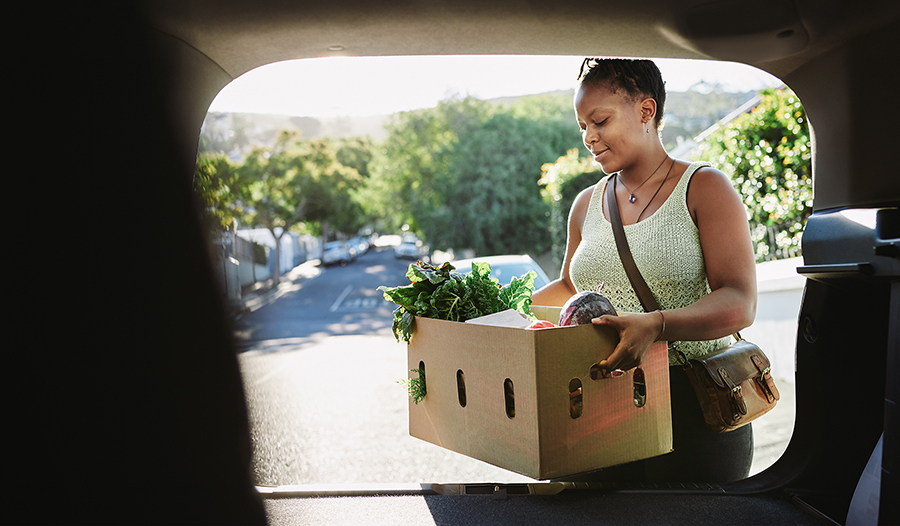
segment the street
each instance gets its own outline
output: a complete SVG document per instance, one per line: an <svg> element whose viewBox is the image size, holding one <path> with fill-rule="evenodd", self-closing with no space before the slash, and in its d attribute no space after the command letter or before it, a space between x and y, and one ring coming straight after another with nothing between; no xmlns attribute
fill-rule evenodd
<svg viewBox="0 0 900 526"><path fill-rule="evenodd" d="M318 269L315 276L288 287L273 301L241 317L235 330L242 350L239 356L250 414L254 456L253 467L257 485L453 482L528 482L532 479L443 449L407 435L408 408L405 388L396 382L407 377L406 345L395 341L390 329L394 304L386 301L376 288L381 285L393 286L409 283L404 276L411 260L397 260L390 249L373 249L349 265ZM777 408L754 424L757 451L751 474L767 467L782 454L793 425L793 385L781 383L782 399Z"/></svg>
<svg viewBox="0 0 900 526"><path fill-rule="evenodd" d="M320 274L255 311L240 318L236 333L245 350L239 355L251 417L256 484L266 485L342 483L406 483L448 481L480 481L514 482L532 479L439 448L409 436L406 389L396 382L407 377L405 344L397 343L390 330L395 304L386 301L376 287L407 284L405 273L411 261L395 259L390 249L372 250L350 265L324 268Z"/></svg>

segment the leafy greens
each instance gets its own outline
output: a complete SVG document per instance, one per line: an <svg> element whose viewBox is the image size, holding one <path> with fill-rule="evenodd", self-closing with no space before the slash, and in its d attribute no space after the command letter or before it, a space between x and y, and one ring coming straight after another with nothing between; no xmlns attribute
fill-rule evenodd
<svg viewBox="0 0 900 526"><path fill-rule="evenodd" d="M509 285L501 286L496 278L490 277L490 265L485 262L472 263L472 272L467 274L457 272L454 266L448 262L438 267L419 261L410 265L406 275L410 285L391 287L382 286L377 289L383 292L385 298L400 306L394 312L392 329L396 340L409 341L414 329L415 316L462 322L471 319L509 309L518 311L533 319L530 310L536 274L533 270L520 277L513 277Z"/></svg>

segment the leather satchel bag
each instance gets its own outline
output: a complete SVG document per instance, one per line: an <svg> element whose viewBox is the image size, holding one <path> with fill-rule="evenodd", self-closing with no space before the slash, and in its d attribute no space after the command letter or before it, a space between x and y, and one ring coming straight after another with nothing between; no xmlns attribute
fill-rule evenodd
<svg viewBox="0 0 900 526"><path fill-rule="evenodd" d="M741 338L739 333L734 333L736 341L727 347L689 360L678 350L679 357L697 396L707 427L715 432L728 432L751 422L774 408L780 396L771 374L770 361L758 346ZM645 311L650 312L660 309L658 303L647 285L635 263L626 239L615 195L616 178L612 177L607 184L604 196L619 254L630 281Z"/></svg>

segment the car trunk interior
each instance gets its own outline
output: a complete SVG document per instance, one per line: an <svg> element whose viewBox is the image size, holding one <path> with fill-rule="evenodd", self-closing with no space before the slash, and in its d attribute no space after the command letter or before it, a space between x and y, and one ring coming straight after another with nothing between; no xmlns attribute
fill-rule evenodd
<svg viewBox="0 0 900 526"><path fill-rule="evenodd" d="M890 102L900 50L900 3L801 0L633 2L620 3L435 1L341 2L159 0L92 8L59 49L78 63L63 73L82 105L71 116L80 131L63 153L88 157L97 167L73 200L100 219L113 217L146 235L117 239L117 257L179 254L179 272L167 272L147 261L127 270L113 267L111 279L64 299L41 316L72 320L103 319L104 331L84 360L65 359L54 365L47 389L20 404L33 445L66 428L67 438L15 461L41 473L21 478L12 498L21 505L23 522L94 522L330 524L845 524L864 468L883 434L880 495L880 524L897 523L898 392L900 333L900 262L897 251L900 180L890 162L900 136ZM456 54L551 54L714 59L747 63L778 76L801 97L813 130L814 211L803 238L805 288L796 341L796 425L787 451L772 467L743 481L726 485L569 487L555 494L551 486L472 484L466 487L414 486L319 488L255 488L249 473L250 437L234 348L189 193L201 124L214 97L232 79L267 62L341 54L361 56ZM880 209L875 227L859 225L844 209ZM98 401L100 393L117 393L113 400ZM134 166L124 182L120 167ZM116 131L139 123L130 135ZM49 492L34 489L49 482ZM62 349L71 339L54 342Z"/></svg>

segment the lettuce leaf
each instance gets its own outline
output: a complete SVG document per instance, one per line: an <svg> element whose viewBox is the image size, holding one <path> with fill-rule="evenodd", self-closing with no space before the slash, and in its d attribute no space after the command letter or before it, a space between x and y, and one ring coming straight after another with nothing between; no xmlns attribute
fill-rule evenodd
<svg viewBox="0 0 900 526"><path fill-rule="evenodd" d="M490 265L485 262L472 263L472 272L465 275L458 273L450 262L437 267L420 261L410 265L406 275L411 284L394 287L379 286L377 290L382 291L386 299L398 305L394 313L392 332L397 340L409 341L415 327L415 316L462 322L471 319L509 309L514 309L533 319L530 309L536 274L532 271L520 277L514 277L508 286L502 287L496 278L490 277Z"/></svg>

